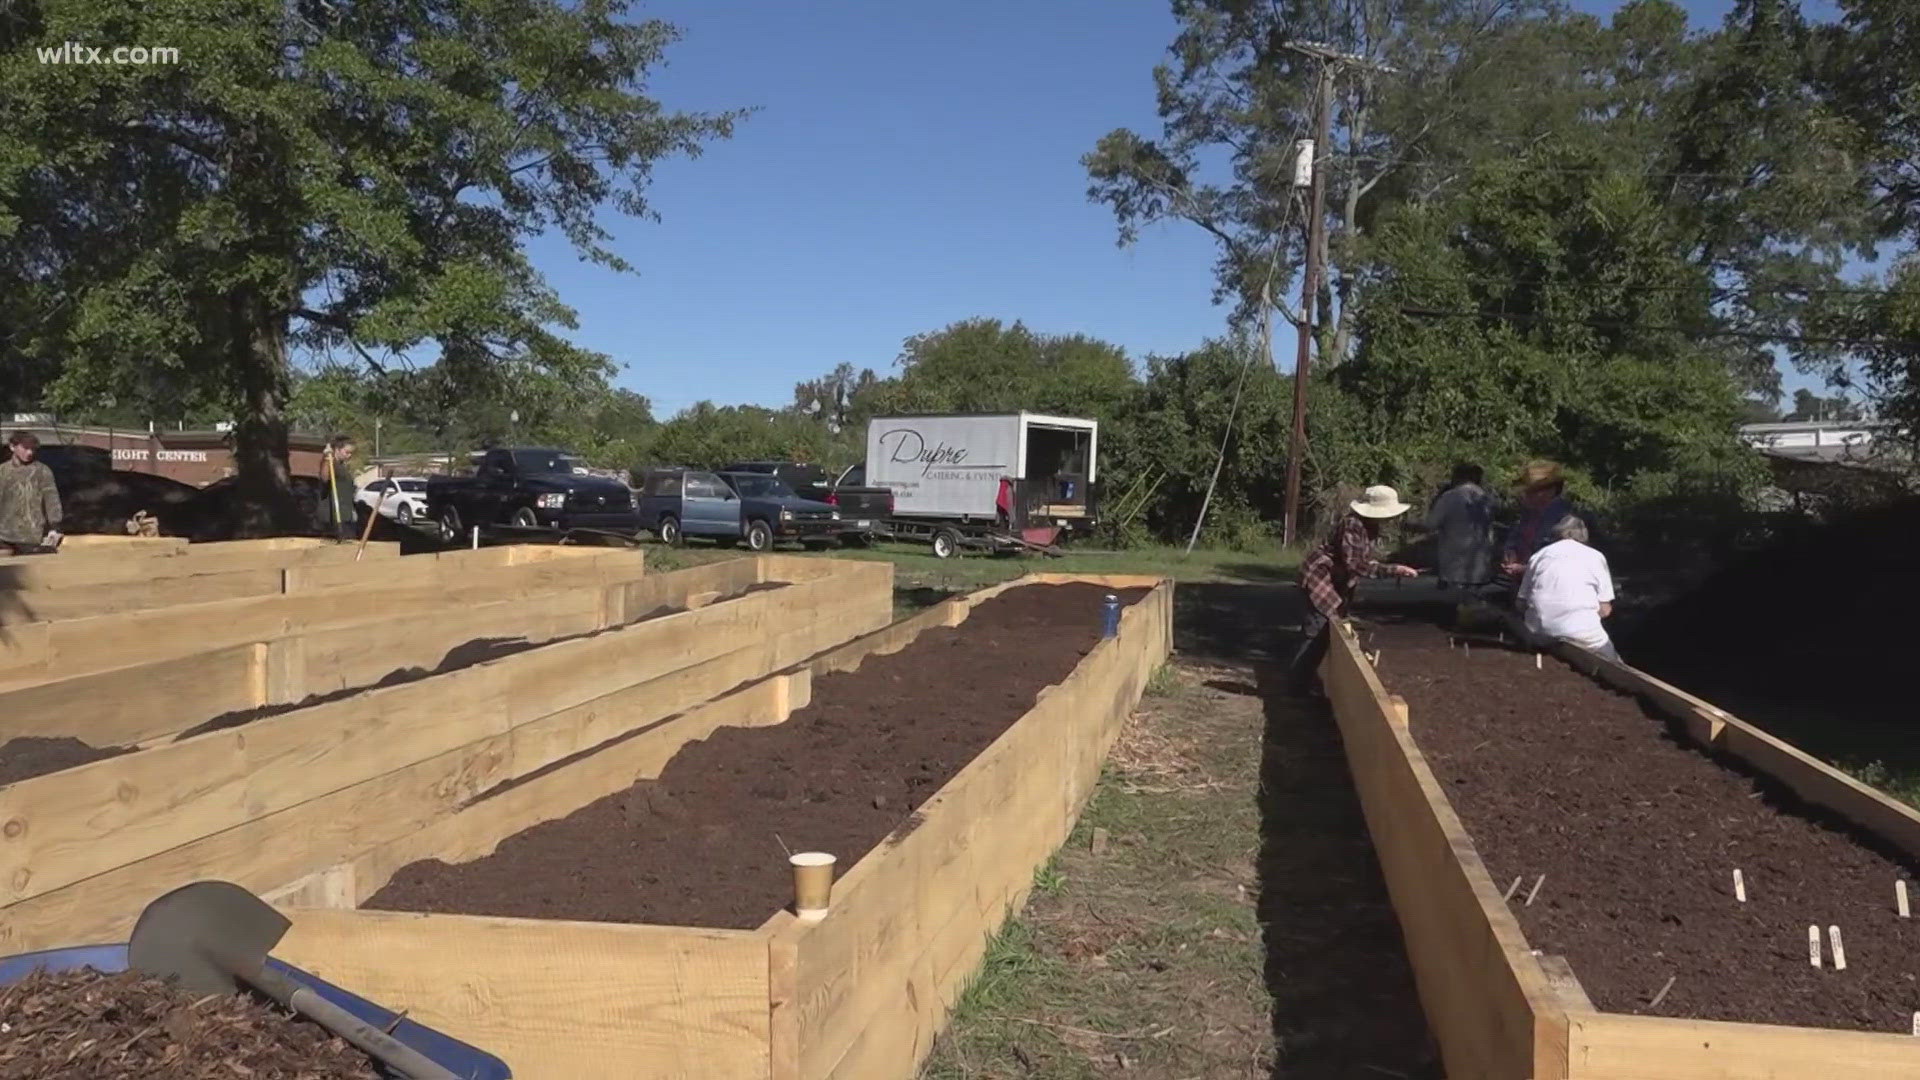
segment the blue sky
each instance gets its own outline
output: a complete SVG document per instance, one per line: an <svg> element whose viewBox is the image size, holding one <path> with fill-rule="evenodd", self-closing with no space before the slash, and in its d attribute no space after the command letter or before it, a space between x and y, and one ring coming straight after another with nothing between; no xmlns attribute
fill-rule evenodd
<svg viewBox="0 0 1920 1080"><path fill-rule="evenodd" d="M651 88L669 107L705 111L757 105L759 111L699 158L661 165L650 193L662 221L608 218L617 249L640 273L616 274L579 261L559 236L535 240L532 258L581 318L575 339L624 365L617 382L650 397L662 417L696 401L785 405L795 383L845 362L886 371L906 337L975 315L1023 320L1039 331L1087 333L1118 343L1136 357L1185 350L1223 329L1224 310L1211 304L1212 245L1195 229L1170 224L1118 249L1111 213L1088 202L1079 157L1115 126L1157 131L1150 72L1174 34L1166 0L983 0L941 5L875 0L654 0L645 11L684 30ZM1689 0L1695 23L1718 21L1732 0ZM1577 0L1576 7L1603 14L1617 6L1609 0Z"/></svg>

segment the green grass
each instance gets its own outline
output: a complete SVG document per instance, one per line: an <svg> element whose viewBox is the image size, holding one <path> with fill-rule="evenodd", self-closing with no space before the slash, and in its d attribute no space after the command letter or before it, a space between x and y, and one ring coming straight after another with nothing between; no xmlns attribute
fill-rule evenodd
<svg viewBox="0 0 1920 1080"><path fill-rule="evenodd" d="M1070 573L1166 576L1182 582L1266 583L1291 580L1299 558L1298 552L1278 548L1260 555L1226 551L1196 550L1190 555L1175 546L1158 546L1105 553L1075 552L1056 558L1034 555L1013 556L965 555L943 560L934 557L925 545L886 543L864 549L838 548L820 552L821 557L892 562L896 569L896 588L902 591L948 594L969 592L1029 573ZM678 550L650 544L646 549L650 567L665 571L743 556L742 549L693 542ZM781 554L802 554L797 549L781 549Z"/></svg>
<svg viewBox="0 0 1920 1080"><path fill-rule="evenodd" d="M951 1026L922 1073L924 1080L977 1080L991 1076L1083 1080L1122 1075L1158 1080L1205 1076L1263 1076L1270 1051L1260 932L1250 893L1259 841L1258 754L1248 752L1249 737L1259 732L1259 708L1243 697L1227 703L1197 687L1201 677L1169 667L1155 678L1136 727L1125 736L1069 842L1039 873L1026 909L990 942L981 969L958 1001ZM1089 850L1094 828L1107 830L1107 849L1098 857Z"/></svg>

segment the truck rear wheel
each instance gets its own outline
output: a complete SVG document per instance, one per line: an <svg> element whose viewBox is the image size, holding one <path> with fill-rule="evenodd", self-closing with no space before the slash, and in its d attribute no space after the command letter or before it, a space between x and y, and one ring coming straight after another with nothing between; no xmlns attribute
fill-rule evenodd
<svg viewBox="0 0 1920 1080"><path fill-rule="evenodd" d="M462 521L458 512L454 507L448 506L442 509L438 518L439 537L443 543L457 543L462 539L463 533Z"/></svg>
<svg viewBox="0 0 1920 1080"><path fill-rule="evenodd" d="M936 558L945 559L954 557L960 552L962 539L959 532L951 528L942 528L935 532L932 538L932 552Z"/></svg>

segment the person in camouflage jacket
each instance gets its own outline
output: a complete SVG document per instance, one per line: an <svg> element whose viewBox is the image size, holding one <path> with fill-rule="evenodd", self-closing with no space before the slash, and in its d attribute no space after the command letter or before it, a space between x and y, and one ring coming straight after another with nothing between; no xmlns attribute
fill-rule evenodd
<svg viewBox="0 0 1920 1080"><path fill-rule="evenodd" d="M62 516L61 504L52 472L44 463L35 460L38 439L30 433L16 431L9 440L9 456L0 466L0 547L37 547L43 544L49 532L60 523Z"/></svg>

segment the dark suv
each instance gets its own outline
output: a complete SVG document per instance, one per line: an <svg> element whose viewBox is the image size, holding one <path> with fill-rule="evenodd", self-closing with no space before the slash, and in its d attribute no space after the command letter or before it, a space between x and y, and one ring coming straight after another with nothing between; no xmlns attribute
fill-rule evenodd
<svg viewBox="0 0 1920 1080"><path fill-rule="evenodd" d="M801 499L775 477L746 474L717 473L686 469L653 469L643 476L639 506L642 522L666 544L678 545L688 537L704 537L723 542L743 541L751 551L765 552L781 539L829 539L839 530L839 512L826 504Z"/></svg>

